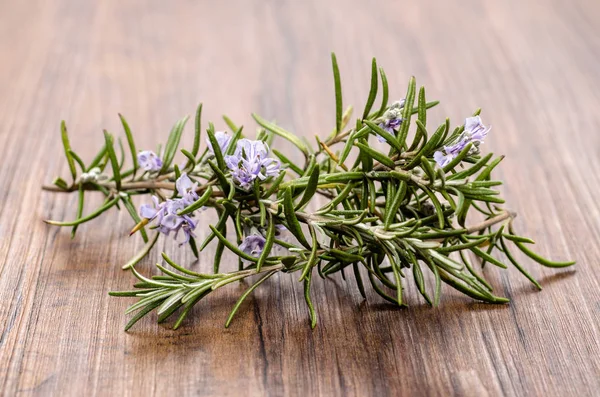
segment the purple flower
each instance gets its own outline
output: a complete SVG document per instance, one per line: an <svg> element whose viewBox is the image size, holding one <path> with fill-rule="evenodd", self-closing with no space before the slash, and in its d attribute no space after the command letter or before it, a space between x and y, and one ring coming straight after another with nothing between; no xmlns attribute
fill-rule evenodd
<svg viewBox="0 0 600 397"><path fill-rule="evenodd" d="M157 197L152 196L153 204L152 206L144 204L140 208L140 215L145 218L151 221L155 221L155 227L162 233L169 235L173 230L176 240L180 230L183 231L185 239L181 244L187 243L191 237L195 237L193 231L197 225L196 221L192 218L193 214L178 215L179 212L199 198L195 190L198 183L193 183L185 173L176 181L176 186L178 193L183 197L175 199L168 199L160 204Z"/></svg>
<svg viewBox="0 0 600 397"><path fill-rule="evenodd" d="M401 116L402 114L402 109L404 108L405 100L403 99L393 103L387 111L383 114L383 121L379 125L380 128L393 135L395 134L395 130L399 128L403 120ZM383 143L387 141L379 135L376 135L377 139Z"/></svg>
<svg viewBox="0 0 600 397"><path fill-rule="evenodd" d="M278 160L268 157L268 147L263 141L254 141L246 139L242 139L237 142L236 149L233 155L225 156L225 161L227 166L231 171L235 182L244 190L249 190L256 179L263 180L270 176L275 176L279 174L280 170L280 163Z"/></svg>
<svg viewBox="0 0 600 397"><path fill-rule="evenodd" d="M154 219L157 215L160 210L161 206L161 203L160 205L158 199L156 196L152 196L153 205L151 206L147 204L142 204L140 207L140 213L141 217L148 219Z"/></svg>
<svg viewBox="0 0 600 397"><path fill-rule="evenodd" d="M483 124L480 116L476 116L474 117L470 117L465 120L465 129L464 133L471 138L471 141L478 142L484 142L483 141L487 135L487 133L491 130L491 126L487 127Z"/></svg>
<svg viewBox="0 0 600 397"><path fill-rule="evenodd" d="M379 124L379 127L383 129L387 132L391 134L394 134L396 129L400 127L402 120L401 118L394 118L387 120ZM379 136L377 137L384 140L381 142L385 142L385 140Z"/></svg>
<svg viewBox="0 0 600 397"><path fill-rule="evenodd" d="M443 167L450 163L470 142L474 145L471 150L473 154L478 153L479 147L487 135L491 128L491 126L487 127L482 123L480 116L476 116L474 117L470 117L465 120L465 125L463 133L459 137L457 142L449 146L444 146L444 153L441 151L436 151L433 157L439 167Z"/></svg>
<svg viewBox="0 0 600 397"><path fill-rule="evenodd" d="M453 160L455 156L450 154L445 155L440 151L436 151L433 156L434 159L438 166L442 168L446 166L448 164Z"/></svg>
<svg viewBox="0 0 600 397"><path fill-rule="evenodd" d="M184 173L176 180L176 188L178 193L181 197L182 202L187 206L198 200L198 195L196 192L197 186L198 188L198 183L196 182L193 183L186 173Z"/></svg>
<svg viewBox="0 0 600 397"><path fill-rule="evenodd" d="M159 171L162 167L163 164L161 159L152 151L142 151L138 153L137 158L139 166L145 170L150 172L155 171Z"/></svg>
<svg viewBox="0 0 600 397"><path fill-rule="evenodd" d="M226 131L218 131L216 132L215 133L215 137L218 143L220 149L223 154L224 154L228 147L231 140L231 138ZM207 137L207 143L209 151L214 154L214 152L211 141Z"/></svg>
<svg viewBox="0 0 600 397"><path fill-rule="evenodd" d="M245 253L249 255L255 256L259 256L262 252L266 243L266 239L262 235L256 234L252 234L245 237L241 244L239 245L239 249Z"/></svg>

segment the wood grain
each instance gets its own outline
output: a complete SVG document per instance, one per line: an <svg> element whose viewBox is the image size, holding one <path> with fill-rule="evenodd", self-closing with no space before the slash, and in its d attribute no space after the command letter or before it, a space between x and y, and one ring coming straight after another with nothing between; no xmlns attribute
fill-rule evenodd
<svg viewBox="0 0 600 397"><path fill-rule="evenodd" d="M34 1L0 1L0 389L4 395L347 395L351 396L444 395L597 395L600 385L600 204L600 67L600 4L596 1L374 1L258 1L232 2L188 1ZM352 279L315 280L313 299L319 314L319 326L311 331L300 285L290 276L275 277L253 293L227 331L222 325L242 286L231 286L198 305L179 332L155 324L154 317L142 320L128 334L121 330L127 319L124 309L132 300L107 297L107 291L129 289L134 278L118 268L142 242L124 237L132 224L126 213L115 212L82 226L73 241L68 230L42 224L42 219L73 219L77 197L40 192L40 185L68 172L59 141L59 120L67 120L74 148L89 160L102 142L102 127L120 133L117 111L127 116L141 146L149 148L166 137L172 123L204 101L206 118L220 123L221 112L248 126L253 125L249 113L254 111L306 137L329 132L335 120L329 52L336 51L343 78L345 102L361 107L368 91L370 58L375 55L387 71L394 99L401 97L410 74L428 88L428 96L443 101L430 120L460 120L481 105L485 121L494 125L484 150L508 155L498 173L508 182L502 190L511 210L519 211L518 231L537 240L540 253L558 259L577 259L574 270L554 271L531 264L528 268L545 286L539 293L513 269L506 272L485 268L498 293L512 299L511 304L499 307L475 303L445 288L440 308L428 308L411 285L407 290L408 310L391 307L372 294L363 303ZM195 268L210 270L213 253L205 251ZM188 251L175 254L182 264L193 262ZM148 274L157 255L139 266ZM176 253L172 242L158 248ZM86 211L100 202L89 200Z"/></svg>

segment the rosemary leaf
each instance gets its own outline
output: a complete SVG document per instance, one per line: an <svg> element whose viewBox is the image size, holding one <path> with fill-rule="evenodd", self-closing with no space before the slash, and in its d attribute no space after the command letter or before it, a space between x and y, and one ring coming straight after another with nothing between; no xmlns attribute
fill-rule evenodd
<svg viewBox="0 0 600 397"><path fill-rule="evenodd" d="M111 165L113 172L113 178L115 182L116 188L119 191L121 187L121 177L119 164L116 155L114 148L114 139L112 135L105 130L104 129L105 142L108 155Z"/></svg>
<svg viewBox="0 0 600 397"><path fill-rule="evenodd" d="M177 122L173 127L171 131L165 147L163 159L163 163L162 167L158 173L163 174L167 172L173 161L178 148L185 125L189 117L185 115L185 117Z"/></svg>
<svg viewBox="0 0 600 397"><path fill-rule="evenodd" d="M343 105L342 100L342 96L341 79L336 57L334 53L332 53L331 56L333 72L334 80L335 95L336 111L336 131L338 135L341 131L342 119Z"/></svg>
<svg viewBox="0 0 600 397"><path fill-rule="evenodd" d="M137 152L133 136L130 128L128 124L123 115L119 113L119 117L123 126L124 130L129 147L132 159L133 169L133 175L135 176L138 166L137 156Z"/></svg>
<svg viewBox="0 0 600 397"><path fill-rule="evenodd" d="M198 106L195 114L194 131L195 132L193 144L191 152L192 157L195 158L199 151L201 139L201 124L202 108L203 104L201 102Z"/></svg>
<svg viewBox="0 0 600 397"><path fill-rule="evenodd" d="M70 170L73 181L75 181L77 174L75 166L74 160L71 154L71 148L65 121L63 120L61 123L61 133L62 141L66 158L67 158L67 162Z"/></svg>
<svg viewBox="0 0 600 397"><path fill-rule="evenodd" d="M225 328L229 328L230 324L241 305L246 298L261 284L276 273L277 273L277 270L274 270L267 273L246 290L240 297L234 306L232 310L229 315L225 324Z"/></svg>
<svg viewBox="0 0 600 397"><path fill-rule="evenodd" d="M371 110L377 95L378 87L378 74L377 63L375 58L372 59L371 80L369 94L362 117L363 119L367 118Z"/></svg>

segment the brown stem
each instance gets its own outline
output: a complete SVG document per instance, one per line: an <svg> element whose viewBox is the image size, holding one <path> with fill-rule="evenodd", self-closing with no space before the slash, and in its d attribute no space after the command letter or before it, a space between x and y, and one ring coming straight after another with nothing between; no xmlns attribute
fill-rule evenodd
<svg viewBox="0 0 600 397"><path fill-rule="evenodd" d="M176 187L174 182L162 182L165 178L162 176L155 180L126 182L122 183L120 191L150 189L152 190L161 189L174 191ZM68 193L73 192L78 190L78 185L74 184L65 189L52 185L43 185L42 189L46 191ZM197 192L205 191L207 187L214 185L215 181L210 181L197 187ZM110 190L116 190L116 184L112 181L107 183L97 184ZM93 184L86 184L84 186L84 190L91 191L95 191L99 189Z"/></svg>
<svg viewBox="0 0 600 397"><path fill-rule="evenodd" d="M54 192L69 193L74 191L78 189L76 186L72 186L67 189L64 189L57 186L51 185L42 185L42 190Z"/></svg>
<svg viewBox="0 0 600 397"><path fill-rule="evenodd" d="M121 191L131 190L152 189L156 189L175 190L175 184L171 182L162 182L155 180L150 181L142 181L126 182L121 184ZM74 184L67 189L63 189L59 187L50 185L43 185L42 189L47 191L68 193L73 192L78 190L78 185ZM115 190L117 185L113 182L108 183L98 184L100 186L110 189ZM98 190L97 187L92 184L84 184L84 190Z"/></svg>
<svg viewBox="0 0 600 397"><path fill-rule="evenodd" d="M276 271L280 270L284 268L284 264L276 264L278 265L266 266L261 268L260 272L257 272L255 268L251 269L244 270L227 273L229 275L243 276L244 277L255 275L261 273L272 271Z"/></svg>
<svg viewBox="0 0 600 397"><path fill-rule="evenodd" d="M323 150L328 154L330 158L342 168L346 171L348 171L348 168L342 163L340 163L339 159L330 149L327 145L327 144L323 142L318 142L320 143Z"/></svg>
<svg viewBox="0 0 600 397"><path fill-rule="evenodd" d="M350 135L353 130L354 129L351 129L337 135L330 140L326 142L326 145L329 146L333 145L341 141L345 138Z"/></svg>
<svg viewBox="0 0 600 397"><path fill-rule="evenodd" d="M508 210L504 210L503 212L485 221L467 228L467 234L470 234L487 229L489 227L508 219L513 220L517 215L517 214Z"/></svg>

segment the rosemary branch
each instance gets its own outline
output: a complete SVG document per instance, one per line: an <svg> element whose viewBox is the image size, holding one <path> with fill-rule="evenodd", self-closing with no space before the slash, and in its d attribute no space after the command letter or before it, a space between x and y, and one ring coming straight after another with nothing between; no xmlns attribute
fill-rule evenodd
<svg viewBox="0 0 600 397"><path fill-rule="evenodd" d="M505 210L499 214L476 225L471 226L466 229L466 234L471 234L488 229L492 226L501 222L508 220L512 221L516 217L516 213Z"/></svg>
<svg viewBox="0 0 600 397"><path fill-rule="evenodd" d="M427 110L439 102L426 102L424 87L417 89L415 78L410 79L404 99L388 104L388 80L373 58L370 89L363 113L349 129L352 107L343 112L340 72L332 55L336 105L335 129L313 148L304 139L256 115L252 115L261 128L255 141L245 138L241 128L224 115L229 132L216 130L213 123L208 123L206 149L201 151L202 104L196 110L193 147L179 150L188 160L181 168L173 164L188 117L177 121L161 151L137 150L131 129L124 117L120 115L131 158L132 168L124 168L126 152L121 144L117 152L112 134L105 132L105 144L87 166L71 147L64 121L60 127L72 183L58 177L52 185L41 188L50 192L78 193L79 201L75 221L46 221L53 225L72 227L73 237L78 226L123 205L146 244L125 265L138 280L133 291L114 292L110 295L139 298L126 312L134 314L126 329L151 312L157 313L159 323L179 313L173 327L178 328L193 306L211 292L236 281L260 275L238 299L224 325L228 326L245 299L260 285L277 273L299 273L312 327L316 326L317 316L310 295L313 272L324 278L352 270L359 292L366 298L366 284L385 301L404 307L403 285L411 274L420 294L429 305L438 305L443 283L481 302L506 303L508 299L494 295L493 289L470 261L469 256L505 269L507 265L494 254L499 250L514 267L540 289L540 285L511 254L515 248L543 266L555 268L569 266L575 262L551 262L527 248L532 239L515 234L513 224L516 213L501 208L504 201L496 187L502 184L491 175L504 156L482 155L478 147L490 130L482 122L478 111L452 130L448 118L433 131L428 125ZM211 244L215 245L213 273L196 273L162 254L165 264L156 264L161 274L147 278L136 270L137 263L149 255L159 237L184 234L184 241L197 256ZM194 233L202 210L214 210L219 219L203 242L197 244ZM275 149L269 154L269 146L277 136L296 148L305 159L296 163ZM105 194L105 203L84 216L84 199L90 190ZM226 249L238 257L238 268L221 273L222 256ZM138 209L133 205L132 195L153 196ZM485 220L465 228L468 216L477 212ZM311 209L316 194L329 199L319 209ZM387 147L382 152L368 142L376 138ZM435 289L427 288L426 277L435 279ZM378 96L382 102L374 108ZM149 237L147 229L156 229Z"/></svg>
<svg viewBox="0 0 600 397"><path fill-rule="evenodd" d="M173 191L175 190L175 183L171 182L162 182L155 180L151 180L147 181L136 181L123 183L117 191L124 192L135 190L154 190L161 189ZM64 189L57 186L49 185L43 185L42 189L47 191L65 193L70 193L79 190L79 184L74 184ZM117 190L115 182L109 182L107 183L98 183L97 185L86 183L82 184L83 189L87 191L98 191L98 186L106 188L110 190Z"/></svg>

